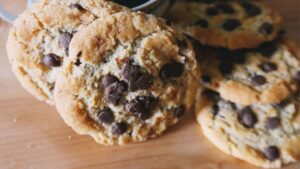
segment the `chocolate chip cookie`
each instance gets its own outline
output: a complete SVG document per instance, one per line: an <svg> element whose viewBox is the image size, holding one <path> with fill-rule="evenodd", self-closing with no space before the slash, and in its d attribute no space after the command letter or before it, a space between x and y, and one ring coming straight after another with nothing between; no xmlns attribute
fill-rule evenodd
<svg viewBox="0 0 300 169"><path fill-rule="evenodd" d="M105 18L99 19L80 31L74 36L69 48L69 56L65 61L63 70L57 80L54 94L57 108L64 121L78 133L91 136L98 142L105 145L122 144L145 141L158 136L170 126L175 124L183 115L191 110L195 97L195 90L198 86L197 82L200 77L200 72L191 43L166 25L164 21L152 15L148 15L138 12L121 12Z"/></svg>
<svg viewBox="0 0 300 169"><path fill-rule="evenodd" d="M279 39L272 42L268 42L261 45L257 49L232 51L221 48L206 47L198 43L196 45L198 49L198 58L202 69L203 67L203 74L200 81L207 87L219 92L222 98L239 104L248 105L256 103L277 103L288 97L298 88L300 71L300 62L299 64L300 53L298 47L291 41L284 39Z"/></svg>
<svg viewBox="0 0 300 169"><path fill-rule="evenodd" d="M180 30L207 45L223 47L231 49L254 48L263 42L270 41L276 38L282 27L282 17L278 11L262 0L215 0L183 0L177 2L167 16L167 18L177 26Z"/></svg>
<svg viewBox="0 0 300 169"><path fill-rule="evenodd" d="M199 92L199 95L196 107L196 112L197 120L201 126L204 134L216 147L228 154L258 166L266 168L279 168L284 165L300 160L300 95L297 93L277 104L256 104L245 106L226 101L220 98L219 94L209 89L204 90Z"/></svg>
<svg viewBox="0 0 300 169"><path fill-rule="evenodd" d="M40 0L29 9L19 16L10 32L7 44L7 52L14 72L23 87L40 100L44 101L50 104L54 104L53 100L53 90L57 74L60 70L64 60L68 55L69 44L74 34L83 27L89 24L96 19L100 17L104 17L109 14L128 9L120 6L108 1L98 0L92 0L88 1L80 0Z"/></svg>

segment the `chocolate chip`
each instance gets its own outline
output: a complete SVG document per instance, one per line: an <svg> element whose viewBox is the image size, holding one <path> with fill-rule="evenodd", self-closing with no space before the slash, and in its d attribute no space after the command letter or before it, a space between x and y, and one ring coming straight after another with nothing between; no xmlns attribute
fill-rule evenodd
<svg viewBox="0 0 300 169"><path fill-rule="evenodd" d="M142 74L139 78L135 80L135 82L133 81L129 83L129 91L145 90L151 87L153 83L152 78L150 75L146 74Z"/></svg>
<svg viewBox="0 0 300 169"><path fill-rule="evenodd" d="M246 59L246 55L245 51L241 50L238 51L230 52L231 53L227 55L227 57L229 56L231 60L235 63L239 63L240 64L244 63Z"/></svg>
<svg viewBox="0 0 300 169"><path fill-rule="evenodd" d="M257 50L258 50L259 53L266 57L270 57L274 55L274 54L277 50L277 44L273 42L267 42L269 43L265 43L259 46Z"/></svg>
<svg viewBox="0 0 300 169"><path fill-rule="evenodd" d="M259 66L259 68L263 70L263 71L267 73L277 70L277 65L275 63L269 62L263 62L265 63L261 63Z"/></svg>
<svg viewBox="0 0 300 169"><path fill-rule="evenodd" d="M300 84L300 72L299 70L296 74L295 79L298 84Z"/></svg>
<svg viewBox="0 0 300 169"><path fill-rule="evenodd" d="M229 31L233 31L239 27L240 25L241 27L241 22L239 20L235 19L229 19L225 21L222 26L224 30Z"/></svg>
<svg viewBox="0 0 300 169"><path fill-rule="evenodd" d="M234 14L235 12L234 8L230 5L227 3L219 3L215 6L223 12L223 13L228 14Z"/></svg>
<svg viewBox="0 0 300 169"><path fill-rule="evenodd" d="M263 23L259 28L259 32L264 35L268 35L272 34L273 30L273 25L269 23Z"/></svg>
<svg viewBox="0 0 300 169"><path fill-rule="evenodd" d="M219 70L223 75L227 75L231 74L232 70L233 72L234 67L233 63L232 63L228 61L226 61L222 62L219 66Z"/></svg>
<svg viewBox="0 0 300 169"><path fill-rule="evenodd" d="M143 103L143 104L145 108L146 109L150 111L155 108L158 102L158 101L155 97L151 96L140 96L136 98L138 99L138 100Z"/></svg>
<svg viewBox="0 0 300 169"><path fill-rule="evenodd" d="M251 3L247 2L243 2L242 4L241 2L241 5L244 9L245 10L249 17L253 17L258 15L261 14L262 10L257 6Z"/></svg>
<svg viewBox="0 0 300 169"><path fill-rule="evenodd" d="M273 117L271 118L267 118L265 124L266 128L267 128L271 130L277 129L280 125L280 119L277 117Z"/></svg>
<svg viewBox="0 0 300 169"><path fill-rule="evenodd" d="M108 86L105 90L105 100L109 103L113 104L114 105L118 105L119 102L122 97L123 93L126 89L123 84L124 83L119 82L115 82Z"/></svg>
<svg viewBox="0 0 300 169"><path fill-rule="evenodd" d="M130 91L143 90L147 89L152 86L153 83L152 78L149 74L145 73L143 73L140 71L140 67L131 63L126 63L122 68L122 78L126 80L128 84L129 88Z"/></svg>
<svg viewBox="0 0 300 169"><path fill-rule="evenodd" d="M208 28L209 26L209 24L207 20L201 18L199 19L198 20L195 24L197 26L199 26L203 28Z"/></svg>
<svg viewBox="0 0 300 169"><path fill-rule="evenodd" d="M137 79L140 75L139 66L135 65L132 64L132 63L129 63L125 64L122 68L122 78L128 81L132 81L133 79Z"/></svg>
<svg viewBox="0 0 300 169"><path fill-rule="evenodd" d="M112 75L105 75L102 79L102 85L106 88L110 85L114 83L119 81L120 80L116 77Z"/></svg>
<svg viewBox="0 0 300 169"><path fill-rule="evenodd" d="M266 158L271 161L273 161L279 158L280 156L280 150L275 146L269 146L271 147L267 147L265 150L265 154L264 152Z"/></svg>
<svg viewBox="0 0 300 169"><path fill-rule="evenodd" d="M61 65L60 60L58 56L54 54L48 54L44 56L43 60L42 60L45 65L49 67L60 67Z"/></svg>
<svg viewBox="0 0 300 169"><path fill-rule="evenodd" d="M210 7L206 9L206 14L210 16L215 16L219 14L220 12L218 8L214 7Z"/></svg>
<svg viewBox="0 0 300 169"><path fill-rule="evenodd" d="M144 108L144 104L140 101L137 99L133 99L135 100L132 100L128 102L125 103L125 107L126 111L130 112L138 116L141 114L142 114L146 113L146 109Z"/></svg>
<svg viewBox="0 0 300 169"><path fill-rule="evenodd" d="M210 81L212 81L210 76L208 75L202 75L201 78L202 83L208 84L212 82Z"/></svg>
<svg viewBox="0 0 300 169"><path fill-rule="evenodd" d="M75 60L77 61L74 63L74 65L79 66L81 65L81 62L79 58Z"/></svg>
<svg viewBox="0 0 300 169"><path fill-rule="evenodd" d="M63 32L60 37L60 45L64 48L66 52L68 52L69 46L70 43L73 37L73 35L67 32Z"/></svg>
<svg viewBox="0 0 300 169"><path fill-rule="evenodd" d="M180 106L174 110L174 115L177 119L178 118L182 117L185 113L185 106L182 105Z"/></svg>
<svg viewBox="0 0 300 169"><path fill-rule="evenodd" d="M100 121L101 122L107 124L111 124L114 120L114 116L113 112L108 108L106 107L102 109L98 114L98 118Z"/></svg>
<svg viewBox="0 0 300 169"><path fill-rule="evenodd" d="M178 77L182 75L184 71L184 65L180 63L176 62L172 62L174 63L169 63L163 66L163 67L160 72L160 75L161 79L167 79L171 78L175 77L174 78Z"/></svg>
<svg viewBox="0 0 300 169"><path fill-rule="evenodd" d="M168 64L164 65L160 72L160 75L161 79L167 79L172 77L173 73L173 69L172 64Z"/></svg>
<svg viewBox="0 0 300 169"><path fill-rule="evenodd" d="M125 103L125 107L126 111L130 112L139 117L140 119L145 120L151 117L151 111L155 108L157 103L157 99L151 96L139 96L137 98Z"/></svg>
<svg viewBox="0 0 300 169"><path fill-rule="evenodd" d="M202 96L206 97L210 100L216 102L220 100L220 97L219 93L216 92L210 89L204 89L202 92Z"/></svg>
<svg viewBox="0 0 300 169"><path fill-rule="evenodd" d="M238 116L239 120L244 127L249 128L253 128L257 122L257 118L256 116L250 107L246 107L242 109L238 114Z"/></svg>
<svg viewBox="0 0 300 169"><path fill-rule="evenodd" d="M70 8L75 9L82 10L86 10L79 4L72 4L71 3Z"/></svg>
<svg viewBox="0 0 300 169"><path fill-rule="evenodd" d="M281 102L274 105L274 107L280 110L286 107L289 103L289 101L288 100L285 100L281 101Z"/></svg>
<svg viewBox="0 0 300 169"><path fill-rule="evenodd" d="M112 133L115 135L120 135L124 134L127 130L128 127L126 123L122 122L118 123L117 123L112 126Z"/></svg>
<svg viewBox="0 0 300 169"><path fill-rule="evenodd" d="M252 77L252 79L251 79L253 84L259 86L261 86L265 84L266 82L267 84L267 80L264 76L258 75L254 75L256 76Z"/></svg>
<svg viewBox="0 0 300 169"><path fill-rule="evenodd" d="M218 115L219 111L219 107L218 104L214 104L212 107L212 112L214 116Z"/></svg>

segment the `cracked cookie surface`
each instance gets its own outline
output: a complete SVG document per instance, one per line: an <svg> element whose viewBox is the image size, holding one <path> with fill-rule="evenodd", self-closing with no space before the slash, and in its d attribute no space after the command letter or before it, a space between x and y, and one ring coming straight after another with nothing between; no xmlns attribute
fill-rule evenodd
<svg viewBox="0 0 300 169"><path fill-rule="evenodd" d="M70 54L65 63L64 68L58 78L54 94L57 108L64 121L78 133L91 136L99 143L107 145L122 144L145 141L158 136L170 126L175 124L184 114L189 112L194 104L195 90L198 86L197 82L200 77L200 72L191 43L166 25L164 21L153 16L134 12L120 12L104 19L99 19L75 35L70 45Z"/></svg>
<svg viewBox="0 0 300 169"><path fill-rule="evenodd" d="M92 0L88 1L80 0L40 0L18 17L13 26L10 32L7 44L7 51L9 59L12 65L12 69L23 87L40 100L44 101L50 104L54 104L53 93L56 77L61 68L64 60L68 55L68 46L73 36L76 32L96 19L100 17L104 17L112 13L128 9L104 0Z"/></svg>
<svg viewBox="0 0 300 169"><path fill-rule="evenodd" d="M221 150L230 155L261 167L270 168L279 168L284 165L300 160L300 96L298 92L278 104L254 104L249 106L245 106L226 101L220 98L219 94L208 89L199 92L196 105L196 116L205 136L217 147Z"/></svg>
<svg viewBox="0 0 300 169"><path fill-rule="evenodd" d="M282 27L282 18L278 11L270 6L266 2L259 0L225 0L227 1L219 0L182 0L177 2L167 15L166 17L177 26L179 30L195 38L204 44L214 46L223 47L231 49L254 48L263 42L270 41L276 38Z"/></svg>
<svg viewBox="0 0 300 169"><path fill-rule="evenodd" d="M286 39L279 39L275 41L262 44L258 48L249 50L241 50L232 52L222 48L207 47L200 44L199 43L195 45L198 49L198 60L203 72L201 80L203 84L207 87L217 91L221 94L221 97L232 102L247 105L257 103L277 103L288 97L297 90L300 77L300 66L299 59L300 53L298 47L293 42Z"/></svg>

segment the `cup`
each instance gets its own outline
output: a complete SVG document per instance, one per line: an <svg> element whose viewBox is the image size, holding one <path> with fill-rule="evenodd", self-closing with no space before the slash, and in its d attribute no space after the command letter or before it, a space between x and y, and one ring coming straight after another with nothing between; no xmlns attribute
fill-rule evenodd
<svg viewBox="0 0 300 169"><path fill-rule="evenodd" d="M132 8L132 10L137 11L142 11L144 12L153 14L157 16L162 16L167 10L171 5L173 0L148 0L148 1L144 3ZM0 6L0 17L4 20L10 23L12 23L16 18L17 17L13 15L6 11ZM36 0L27 0L27 3L28 7L32 5Z"/></svg>

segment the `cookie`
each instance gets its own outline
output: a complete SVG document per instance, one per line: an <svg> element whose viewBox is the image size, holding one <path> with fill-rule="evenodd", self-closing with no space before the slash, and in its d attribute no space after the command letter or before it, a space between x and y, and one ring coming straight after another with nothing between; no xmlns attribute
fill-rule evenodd
<svg viewBox="0 0 300 169"><path fill-rule="evenodd" d="M265 2L260 0L225 0L227 1L219 0L181 0L183 1L178 1L166 17L178 27L183 32L193 37L206 45L222 47L231 49L252 48L256 47L261 43L275 39L282 29L282 16L278 11Z"/></svg>
<svg viewBox="0 0 300 169"><path fill-rule="evenodd" d="M220 98L219 94L208 89L206 89L199 93L199 95L196 107L196 116L205 136L217 147L224 152L235 157L261 167L268 168L279 168L284 165L300 160L300 96L298 92L278 104L254 104L249 106L245 106L226 101Z"/></svg>
<svg viewBox="0 0 300 169"><path fill-rule="evenodd" d="M41 0L35 4L18 17L18 18L14 23L9 35L7 45L7 52L14 72L23 87L40 100L44 101L50 104L54 104L53 91L57 74L60 70L64 60L68 55L68 46L74 34L79 30L89 24L96 19L100 17L104 17L112 13L127 9L108 1L98 0L92 0L88 1L80 0Z"/></svg>
<svg viewBox="0 0 300 169"><path fill-rule="evenodd" d="M158 136L170 126L175 124L184 114L190 111L194 103L195 93L200 76L200 72L191 43L168 26L161 20L152 15L148 15L138 12L121 12L96 21L80 31L74 36L69 49L70 55L66 60L62 71L57 80L54 95L57 109L64 121L78 133L84 135L90 135L99 143L107 145L119 145L144 141Z"/></svg>
<svg viewBox="0 0 300 169"><path fill-rule="evenodd" d="M221 97L232 102L245 105L261 103L278 103L289 96L298 89L300 70L300 65L299 60L300 56L300 52L298 48L293 42L286 39L279 39L275 41L264 43L255 49L247 50L231 51L221 48L206 47L198 43L197 45L199 63L204 71L200 81L207 87L217 91L220 93Z"/></svg>

